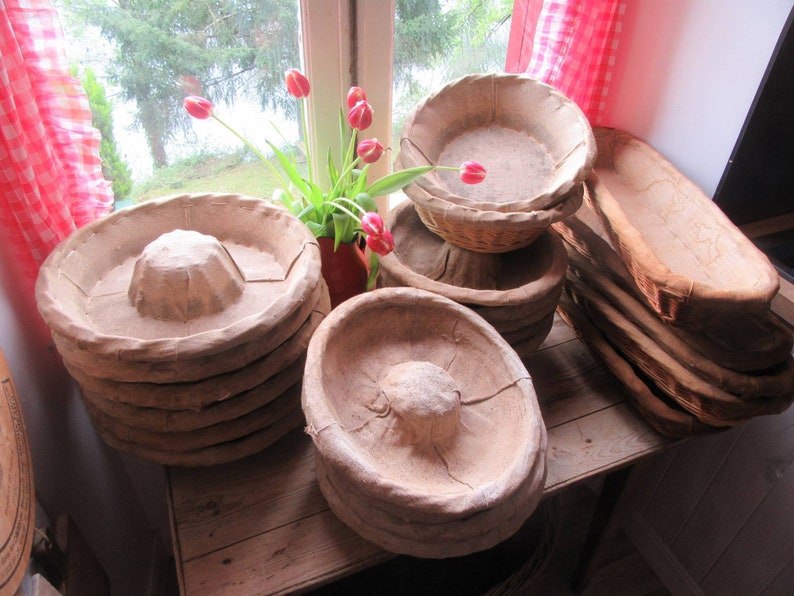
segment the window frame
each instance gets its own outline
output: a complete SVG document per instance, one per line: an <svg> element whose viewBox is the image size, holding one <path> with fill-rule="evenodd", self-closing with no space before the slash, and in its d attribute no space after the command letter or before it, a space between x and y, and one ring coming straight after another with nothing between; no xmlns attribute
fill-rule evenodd
<svg viewBox="0 0 794 596"><path fill-rule="evenodd" d="M313 140L312 155L313 163L325 163L327 147L338 147L340 106L346 108L346 96L351 85L358 85L366 90L368 100L375 110L373 124L361 137L377 138L386 146L390 145L392 134L392 80L394 45L395 0L300 0L300 14L304 70L312 85L312 91L308 99L308 133ZM383 159L370 166L370 179L375 180L391 171L391 160ZM377 198L378 206L382 212L388 211L388 198Z"/></svg>

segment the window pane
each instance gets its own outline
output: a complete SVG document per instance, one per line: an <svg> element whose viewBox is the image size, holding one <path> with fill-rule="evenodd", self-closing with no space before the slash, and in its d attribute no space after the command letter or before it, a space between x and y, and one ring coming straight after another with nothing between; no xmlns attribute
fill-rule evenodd
<svg viewBox="0 0 794 596"><path fill-rule="evenodd" d="M300 66L298 0L213 0L206 2L164 2L157 0L129 0L123 3L92 0L71 0L60 5L69 45L66 52L76 65L76 76L84 80L92 74L111 108L112 132L119 157L130 168L135 189L125 198L135 200L181 192L210 191L238 192L258 196L269 196L274 185L266 168L244 147L242 142L215 120L195 120L181 107L184 96L193 94L205 96L215 104L215 113L264 152L267 139L280 146L298 141L297 104L286 92L282 76L286 69Z"/></svg>
<svg viewBox="0 0 794 596"><path fill-rule="evenodd" d="M398 136L407 113L426 95L449 81L466 74L500 72L504 70L513 4L513 0L396 0L395 7L394 94L394 134Z"/></svg>

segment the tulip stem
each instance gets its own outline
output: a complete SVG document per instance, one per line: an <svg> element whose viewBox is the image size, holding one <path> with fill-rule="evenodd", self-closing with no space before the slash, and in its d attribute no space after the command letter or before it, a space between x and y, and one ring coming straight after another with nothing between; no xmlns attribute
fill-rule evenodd
<svg viewBox="0 0 794 596"><path fill-rule="evenodd" d="M332 202L336 203L339 201L343 201L349 204L359 210L362 214L366 214L367 212L363 207L354 201L346 197L339 197Z"/></svg>
<svg viewBox="0 0 794 596"><path fill-rule="evenodd" d="M262 161L269 167L271 171L277 178L280 184L285 191L288 187L287 182L282 175L269 159L244 137L222 119L217 116L213 112L212 117L213 118L236 136Z"/></svg>
<svg viewBox="0 0 794 596"><path fill-rule="evenodd" d="M306 148L306 153L308 176L309 180L314 181L312 161L312 149L310 141L311 137L309 133L308 119L306 105L306 100L305 98L300 101L301 116L303 131L305 136Z"/></svg>

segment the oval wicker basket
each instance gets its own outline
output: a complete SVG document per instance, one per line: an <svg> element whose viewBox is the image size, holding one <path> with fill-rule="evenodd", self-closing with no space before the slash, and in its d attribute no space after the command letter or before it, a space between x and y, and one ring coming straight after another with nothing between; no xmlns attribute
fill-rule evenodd
<svg viewBox="0 0 794 596"><path fill-rule="evenodd" d="M665 321L694 328L706 329L715 325L729 325L738 313L766 313L779 287L778 273L767 258L724 214L708 196L649 145L626 132L598 127L595 131L599 149L599 157L589 181L588 201L601 220L614 246L648 303Z"/></svg>

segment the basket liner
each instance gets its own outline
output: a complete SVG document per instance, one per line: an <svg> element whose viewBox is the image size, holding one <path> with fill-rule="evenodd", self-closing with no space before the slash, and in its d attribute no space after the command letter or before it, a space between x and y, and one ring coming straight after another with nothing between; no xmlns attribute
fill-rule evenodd
<svg viewBox="0 0 794 596"><path fill-rule="evenodd" d="M345 523L366 539L391 552L426 558L443 558L463 556L495 546L517 532L540 502L545 475L545 466L536 466L528 478L527 486L516 492L513 499L505 504L458 519L447 521L432 520L421 522L381 508L389 503L372 504L367 495L362 495L333 475L333 467L327 465L317 453L317 469L319 486L334 513Z"/></svg>
<svg viewBox="0 0 794 596"><path fill-rule="evenodd" d="M40 313L53 332L84 350L119 360L162 362L188 359L215 354L264 336L291 315L312 292L321 279L319 245L303 223L286 211L264 201L238 195L197 194L173 196L150 201L119 211L79 229L57 247L42 266L37 282L36 295ZM231 255L244 278L244 289L240 298L223 310L188 321L166 321L139 314L127 296L134 264L147 245L165 233L180 229L196 231L217 238Z"/></svg>
<svg viewBox="0 0 794 596"><path fill-rule="evenodd" d="M744 373L725 368L704 357L672 331L672 327L659 319L646 305L624 290L596 269L583 257L572 250L571 258L571 269L594 291L604 298L628 319L642 329L645 334L678 360L681 364L717 387L744 399L751 399L761 397L786 396L794 392L794 357L790 357L783 363L775 368L753 373Z"/></svg>
<svg viewBox="0 0 794 596"><path fill-rule="evenodd" d="M125 423L107 414L94 406L90 399L85 400L87 410L92 419L115 436L128 442L162 450L179 451L193 451L240 438L273 425L299 407L300 389L288 388L281 395L264 405L238 417L192 430L180 431L161 431L146 429Z"/></svg>
<svg viewBox="0 0 794 596"><path fill-rule="evenodd" d="M592 322L589 318L576 304L567 292L564 292L560 299L559 313L573 329L579 338L611 373L626 391L627 395L640 414L655 430L664 436L675 438L682 438L694 435L711 434L720 428L705 424L676 404L671 405L657 395L651 381L647 381L640 377L635 369L609 342L604 335Z"/></svg>
<svg viewBox="0 0 794 596"><path fill-rule="evenodd" d="M238 395L260 385L305 355L311 337L325 316L315 311L295 335L264 357L235 371L188 383L126 383L97 378L87 375L65 363L68 370L80 386L107 400L118 401L142 407L159 408L165 410L200 410L205 407Z"/></svg>
<svg viewBox="0 0 794 596"><path fill-rule="evenodd" d="M81 396L97 410L121 423L137 428L163 433L170 432L190 431L233 420L265 406L278 398L291 386L301 381L306 357L301 357L278 373L249 390L197 410L171 410L149 407L141 407L118 401L109 400L94 392L81 387Z"/></svg>
<svg viewBox="0 0 794 596"><path fill-rule="evenodd" d="M691 329L680 326L671 326L669 330L695 349L705 358L725 368L742 372L755 372L777 367L789 360L794 346L794 336L775 316L770 310L762 314L735 313L728 324L718 324L705 329ZM608 276L623 289L639 299L643 298L623 262L614 250L602 225L586 203L575 215L555 224L553 228L562 235L566 243L588 259L595 267Z"/></svg>
<svg viewBox="0 0 794 596"><path fill-rule="evenodd" d="M498 330L503 336L507 333L518 330L536 323L546 318L548 314L553 313L556 308L562 288L562 283L558 290L538 301L529 303L523 306L509 307L482 307L477 305L467 304L472 310L481 316Z"/></svg>
<svg viewBox="0 0 794 596"><path fill-rule="evenodd" d="M542 319L534 323L509 332L501 332L502 337L512 346L518 345L530 340L539 340L538 346L545 338L552 327L556 306L554 310L550 311L544 315Z"/></svg>
<svg viewBox="0 0 794 596"><path fill-rule="evenodd" d="M410 508L450 518L490 508L514 493L541 458L545 461L546 435L530 376L516 354L491 326L466 308L446 298L415 288L384 288L353 298L335 309L315 333L308 350L302 402L308 425L307 429L326 464L333 468L335 475L365 495ZM401 423L382 409L380 382L396 367L412 362L430 363L445 371L460 390L460 419L450 440L436 443L434 435L417 444L404 441ZM372 333L373 328L390 329L388 334Z"/></svg>
<svg viewBox="0 0 794 596"><path fill-rule="evenodd" d="M523 75L506 74L467 75L449 83L420 102L408 116L403 126L400 144L401 158L405 167L429 165L457 166L467 160L481 161L487 170L487 181L479 185L464 185L455 171L433 170L418 180L417 184L431 194L452 203L485 211L534 211L548 208L585 179L594 162L596 148L589 122L577 105L551 86Z"/></svg>
<svg viewBox="0 0 794 596"><path fill-rule="evenodd" d="M594 132L598 145L598 159L589 179L588 201L601 220L615 248L651 307L664 319L673 323L701 329L720 323L729 324L737 313L761 314L767 311L779 285L778 274L765 255L746 238L702 191L653 148L628 133L614 129L596 128Z"/></svg>
<svg viewBox="0 0 794 596"><path fill-rule="evenodd" d="M492 307L501 307L525 305L543 301L547 296L559 293L567 264L567 257L562 242L554 232L546 232L530 246L508 253L486 254L463 249L430 232L418 217L415 206L411 202L403 201L389 213L389 226L395 238L395 250L381 259L382 271L403 285L431 291L460 303Z"/></svg>
<svg viewBox="0 0 794 596"><path fill-rule="evenodd" d="M111 356L96 354L83 349L56 333L52 335L59 352L70 367L80 369L83 373L98 378L124 382L172 383L197 381L220 374L232 372L264 357L294 335L307 320L313 311L326 315L331 308L326 285L321 280L311 295L307 295L296 310L275 326L267 326L271 330L261 337L232 347L222 352L193 358L159 362L123 360L118 360Z"/></svg>
<svg viewBox="0 0 794 596"><path fill-rule="evenodd" d="M276 422L241 438L222 442L211 446L188 451L182 451L170 449L159 449L127 440L117 436L109 429L103 426L100 421L92 419L96 431L107 444L116 449L163 465L193 467L218 465L236 460L261 451L271 445L290 432L302 426L304 419L300 407L296 407ZM297 385L293 391L300 392Z"/></svg>
<svg viewBox="0 0 794 596"><path fill-rule="evenodd" d="M659 345L646 335L638 326L626 319L614 308L573 274L569 274L565 284L577 303L591 318L594 324L599 327L623 356L650 377L659 388L704 423L715 426L734 426L754 416L780 413L789 407L794 395L790 395L743 400L711 384L684 366L668 353L667 348Z"/></svg>

